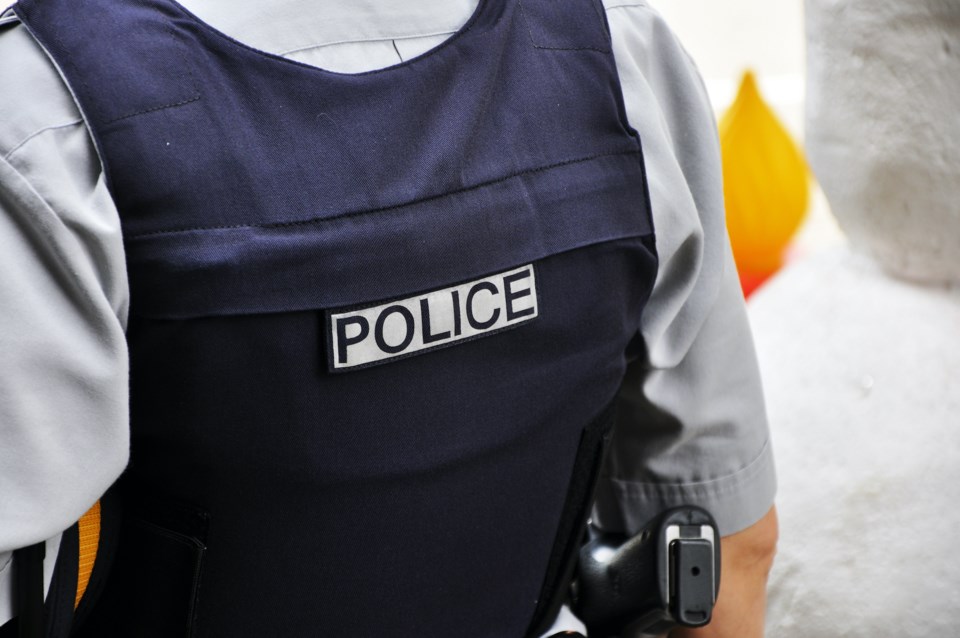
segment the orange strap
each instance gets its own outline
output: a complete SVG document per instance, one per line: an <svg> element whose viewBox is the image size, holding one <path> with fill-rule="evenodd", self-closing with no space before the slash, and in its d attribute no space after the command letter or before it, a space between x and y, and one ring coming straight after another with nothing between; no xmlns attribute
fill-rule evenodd
<svg viewBox="0 0 960 638"><path fill-rule="evenodd" d="M79 538L79 549L78 572L75 605L75 609L79 604L87 587L96 560L100 537L101 515L100 501L97 501L91 509L78 520Z"/></svg>

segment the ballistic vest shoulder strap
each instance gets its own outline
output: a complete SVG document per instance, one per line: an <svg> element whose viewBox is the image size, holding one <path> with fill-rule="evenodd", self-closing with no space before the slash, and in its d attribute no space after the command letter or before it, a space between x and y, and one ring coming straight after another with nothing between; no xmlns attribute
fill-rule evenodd
<svg viewBox="0 0 960 638"><path fill-rule="evenodd" d="M97 558L101 529L101 504L99 499L90 510L84 514L78 522L78 531L79 549L77 575L77 590L74 605L74 609L78 608L89 584L91 575Z"/></svg>
<svg viewBox="0 0 960 638"><path fill-rule="evenodd" d="M99 500L70 528L63 533L53 578L48 592L44 585L44 561L46 554L45 542L14 551L15 601L18 610L15 633L10 634L9 638L66 638L90 608L109 565L110 545L115 545L115 525L111 525L111 513L115 510L112 497L105 497L107 501Z"/></svg>
<svg viewBox="0 0 960 638"><path fill-rule="evenodd" d="M39 638L43 637L44 576L43 564L46 552L45 541L37 544L16 550L13 557L14 565L16 596L16 603L19 609L18 620L18 638Z"/></svg>

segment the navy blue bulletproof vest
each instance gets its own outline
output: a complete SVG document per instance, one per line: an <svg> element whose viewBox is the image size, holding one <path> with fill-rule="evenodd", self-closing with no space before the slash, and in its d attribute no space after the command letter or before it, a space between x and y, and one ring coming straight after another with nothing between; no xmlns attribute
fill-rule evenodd
<svg viewBox="0 0 960 638"><path fill-rule="evenodd" d="M122 483L125 518L114 565L92 617L91 635L157 637L367 636L521 638L548 614L580 535L625 365L640 352L639 320L655 276L656 260L640 143L626 121L602 6L594 0L483 0L469 22L445 43L419 57L381 70L355 74L329 72L252 49L207 26L171 0L20 0L15 11L62 70L93 134L122 221L132 296L130 324L132 458Z"/></svg>

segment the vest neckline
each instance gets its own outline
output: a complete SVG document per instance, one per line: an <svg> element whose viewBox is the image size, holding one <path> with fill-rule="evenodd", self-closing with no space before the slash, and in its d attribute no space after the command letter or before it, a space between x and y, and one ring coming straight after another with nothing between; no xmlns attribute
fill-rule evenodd
<svg viewBox="0 0 960 638"><path fill-rule="evenodd" d="M387 74L441 54L446 49L460 41L487 12L495 9L495 5L501 4L503 0L479 0L468 20L447 38L435 46L414 57L388 66L355 73L340 72L331 70L263 50L248 44L229 35L196 15L176 0L159 0L190 21L207 40L217 44L225 42L261 59L267 63L298 67L326 76L348 78Z"/></svg>

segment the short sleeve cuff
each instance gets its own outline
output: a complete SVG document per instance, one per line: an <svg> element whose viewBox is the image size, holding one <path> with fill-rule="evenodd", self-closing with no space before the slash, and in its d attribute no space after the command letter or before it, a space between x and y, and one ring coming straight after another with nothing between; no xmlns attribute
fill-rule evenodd
<svg viewBox="0 0 960 638"><path fill-rule="evenodd" d="M746 529L761 519L773 507L777 482L772 450L768 440L758 457L744 468L732 474L707 481L686 483L649 483L628 481L602 476L598 485L593 521L601 528L635 534L650 520L664 510L683 505L694 505L707 509L716 519L721 536L727 536Z"/></svg>

